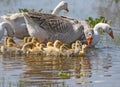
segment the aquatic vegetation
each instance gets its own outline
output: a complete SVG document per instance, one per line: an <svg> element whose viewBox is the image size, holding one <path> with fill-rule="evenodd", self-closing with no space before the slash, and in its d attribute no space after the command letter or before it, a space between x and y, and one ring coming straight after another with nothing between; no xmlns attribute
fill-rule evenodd
<svg viewBox="0 0 120 87"><path fill-rule="evenodd" d="M119 3L120 0L114 0L116 4Z"/></svg>
<svg viewBox="0 0 120 87"><path fill-rule="evenodd" d="M108 22L108 19L107 21L105 17L101 16L99 18L95 18L95 19L91 17L89 17L84 21L87 21L90 25L91 28L95 28L93 27L98 23L102 22L103 23L108 23L109 25L110 19Z"/></svg>
<svg viewBox="0 0 120 87"><path fill-rule="evenodd" d="M81 72L80 73L80 77L85 77L85 73Z"/></svg>
<svg viewBox="0 0 120 87"><path fill-rule="evenodd" d="M59 77L64 78L69 78L70 76L70 74L68 73L66 73L62 71L61 71L58 73Z"/></svg>

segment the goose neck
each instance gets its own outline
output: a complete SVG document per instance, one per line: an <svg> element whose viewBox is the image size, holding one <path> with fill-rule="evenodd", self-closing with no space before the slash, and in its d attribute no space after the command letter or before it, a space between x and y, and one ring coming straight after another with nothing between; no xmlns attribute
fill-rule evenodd
<svg viewBox="0 0 120 87"><path fill-rule="evenodd" d="M8 37L9 36L13 36L14 33L12 28L9 23L5 22L2 22L1 25L2 28L5 29L6 29Z"/></svg>
<svg viewBox="0 0 120 87"><path fill-rule="evenodd" d="M59 6L57 6L53 11L51 14L59 14L60 10L61 10Z"/></svg>
<svg viewBox="0 0 120 87"><path fill-rule="evenodd" d="M95 35L99 35L99 27L97 26L95 26L93 30Z"/></svg>

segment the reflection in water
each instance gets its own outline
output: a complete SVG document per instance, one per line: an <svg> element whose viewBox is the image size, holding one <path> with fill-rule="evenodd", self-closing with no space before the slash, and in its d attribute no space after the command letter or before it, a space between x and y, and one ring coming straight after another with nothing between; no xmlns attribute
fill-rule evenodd
<svg viewBox="0 0 120 87"><path fill-rule="evenodd" d="M1 67L2 72L0 72L0 83L2 86L0 87L10 87L5 85L5 84L13 86L13 85L17 85L15 86L18 87L21 85L24 87L24 86L35 87L45 87L43 86L52 87L76 87L82 85L90 85L90 83L93 83L99 81L97 82L101 81L95 78L101 75L104 77L111 77L111 74L108 74L109 70L111 67L111 58L112 58L110 53L106 53L105 54L104 49L98 50L100 49L91 49L89 55L91 55L91 57L77 57L71 58L73 57L68 58L64 57L46 57L34 55L26 56L18 57L20 56L10 56L4 55L6 56L1 56L1 63L2 69ZM61 70L64 72L69 73L70 75L70 77L66 78L61 78L58 74ZM99 74L100 75L96 76L98 72ZM100 53L101 51L102 55ZM68 82L71 81L73 82ZM4 85L6 86L3 86Z"/></svg>
<svg viewBox="0 0 120 87"><path fill-rule="evenodd" d="M26 66L25 64L24 71L21 77L22 77L21 79L26 85L35 84L44 86L45 85L52 87L63 87L63 82L59 80L63 79L64 78L60 78L58 74L61 70L64 72L70 73L70 78L66 78L66 79L75 78L82 78L80 77L80 73L81 73L85 74L81 77L84 77L89 78L90 76L90 63L89 59L85 58L77 57L79 58L70 58L62 57L64 58L52 57L44 57L37 56L33 56L25 58Z"/></svg>
<svg viewBox="0 0 120 87"><path fill-rule="evenodd" d="M60 58L56 57L47 57L37 56L33 55L35 56L26 56L19 58L21 57L10 57L4 56L4 59L2 61L3 73L4 71L6 75L1 77L2 73L0 73L0 80L4 82L3 83L1 82L0 84L5 84L6 82L9 86L10 84L12 85L16 83L16 85L25 85L30 87L30 86L32 87L32 85L39 86L45 86L45 85L49 87L69 87L63 80L63 78L59 77L58 73L62 70L62 71L70 74L70 77L68 78L64 78L65 80L73 78L78 79L84 78L88 78L91 77L90 68L91 67L90 60L87 58L80 57L72 58L68 58L64 57ZM14 81L9 82L9 80L7 80L7 76L13 76L11 77L18 80L18 82ZM14 70L22 70L22 73L14 72ZM18 76L20 76L19 80L18 77ZM82 74L82 75L80 74L81 72ZM6 73L8 72L9 74Z"/></svg>

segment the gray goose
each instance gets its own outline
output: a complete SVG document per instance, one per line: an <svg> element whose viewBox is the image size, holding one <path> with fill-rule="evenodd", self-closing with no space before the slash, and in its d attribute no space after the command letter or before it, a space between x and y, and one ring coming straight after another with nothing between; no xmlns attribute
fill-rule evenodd
<svg viewBox="0 0 120 87"><path fill-rule="evenodd" d="M5 16L1 16L1 17L4 21L5 22L1 22L0 25L0 32L1 30L0 35L0 41L1 39L2 38L4 33L4 29L8 30L7 31L8 36L13 36L13 32L14 34L14 36L19 39L23 39L25 37L29 36L25 23L22 13L14 13L16 14L11 14L6 16L5 14ZM70 11L68 9L68 3L65 1L61 1L54 9L51 14L53 14L57 15L63 10L67 11L66 12Z"/></svg>
<svg viewBox="0 0 120 87"><path fill-rule="evenodd" d="M30 36L38 38L39 41L41 42L45 42L45 43L49 41L54 42L56 40L60 40L61 42L69 44L77 40L77 39L81 40L85 40L86 38L84 34L84 28L80 21L79 21L75 19L65 17L61 16L59 16L48 14L40 13L36 12L30 12L25 14L23 13L25 20L28 31L30 35ZM87 38L91 38L92 37L92 33L90 37L89 35ZM92 43L90 42L92 41L88 41L88 44ZM91 40L93 39L89 39L87 40Z"/></svg>

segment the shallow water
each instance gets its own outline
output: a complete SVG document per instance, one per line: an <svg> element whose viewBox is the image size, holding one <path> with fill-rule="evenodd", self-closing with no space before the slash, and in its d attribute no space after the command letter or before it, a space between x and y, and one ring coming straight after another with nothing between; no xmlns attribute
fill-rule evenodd
<svg viewBox="0 0 120 87"><path fill-rule="evenodd" d="M120 31L119 33L120 21L120 2L116 3L115 2L114 0L79 0L66 0L69 4L69 6L70 12L66 14L67 13L61 12L60 16L61 15L63 15L76 18L76 19L83 20L90 16L94 17L98 17L101 15L106 17L106 18L111 20L112 22L111 27L112 25L115 37L115 40L111 40L111 38L107 35L106 34L101 36L101 41L97 44L96 48L90 48L86 56L86 57L65 58L53 57L42 57L34 55L28 56L22 56L13 55L15 56L9 55L10 56L0 54L0 87L119 87L120 85L120 43L119 37ZM18 12L19 7L20 8L27 8L31 9L33 8L37 10L43 8L43 12L50 13L50 9L51 10L62 0L33 0L29 0L29 4L27 0L0 0L1 1L0 6L0 15L4 15L8 13L9 12L13 12L11 13ZM70 77L66 78L61 78L58 74L61 70L66 73L70 73Z"/></svg>

